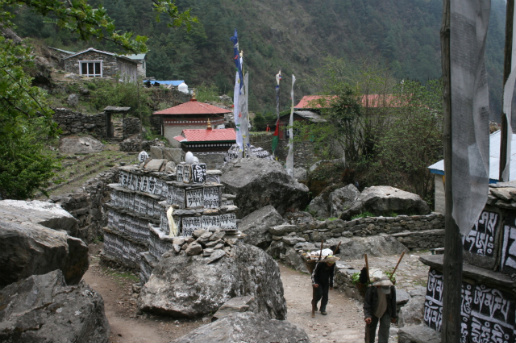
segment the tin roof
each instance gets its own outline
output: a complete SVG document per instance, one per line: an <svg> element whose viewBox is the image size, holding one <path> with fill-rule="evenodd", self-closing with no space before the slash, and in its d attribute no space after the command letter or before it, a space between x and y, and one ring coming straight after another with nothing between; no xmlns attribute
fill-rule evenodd
<svg viewBox="0 0 516 343"><path fill-rule="evenodd" d="M137 62L125 56L110 52L98 50L91 47L87 49L66 57L64 60L72 58L88 52L95 52L101 54L112 56L119 58L132 63L137 64Z"/></svg>
<svg viewBox="0 0 516 343"><path fill-rule="evenodd" d="M296 110L295 109L294 114L299 116L311 122L318 123L322 122L326 122L327 120L322 117L322 116L315 112L306 110ZM290 113L288 113L283 115L282 114L281 118L287 117L287 119L290 115Z"/></svg>
<svg viewBox="0 0 516 343"><path fill-rule="evenodd" d="M209 142L218 141L236 141L236 131L232 128L225 129L185 129L182 131L182 135L173 137L174 139L180 142L202 142L211 141Z"/></svg>
<svg viewBox="0 0 516 343"><path fill-rule="evenodd" d="M185 82L184 80L144 80L143 82L145 83L150 82L148 83L153 84L157 83L161 85L171 85L175 87L176 87Z"/></svg>
<svg viewBox="0 0 516 343"><path fill-rule="evenodd" d="M368 94L362 96L361 103L363 107L375 108L384 107L397 107L401 106L401 101L395 96L391 94ZM336 95L307 95L309 96L304 96L294 108L297 109L305 109L328 108L330 107L331 100L337 97ZM323 102L324 107L320 104Z"/></svg>
<svg viewBox="0 0 516 343"><path fill-rule="evenodd" d="M208 114L220 114L231 113L231 110L225 109L212 105L205 103L199 102L194 99L189 101L182 104L159 111L152 113L155 115L185 115Z"/></svg>

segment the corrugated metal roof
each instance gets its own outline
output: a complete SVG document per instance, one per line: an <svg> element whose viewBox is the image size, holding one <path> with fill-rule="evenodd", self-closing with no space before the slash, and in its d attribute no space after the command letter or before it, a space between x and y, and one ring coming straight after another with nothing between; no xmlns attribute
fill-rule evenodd
<svg viewBox="0 0 516 343"><path fill-rule="evenodd" d="M107 55L112 56L128 61L132 63L137 64L137 62L127 57L113 53L99 50L95 49L90 47L90 48L87 49L74 54L63 59L64 60L72 58L88 52L94 52Z"/></svg>
<svg viewBox="0 0 516 343"><path fill-rule="evenodd" d="M384 107L400 107L402 102L399 99L399 98L391 94L368 94L362 96L361 103L363 107L375 108ZM338 96L332 95L309 95L303 97L300 101L294 108L297 109L312 109L323 108L320 103L323 102L324 108L329 108L331 100Z"/></svg>
<svg viewBox="0 0 516 343"><path fill-rule="evenodd" d="M176 87L185 82L184 80L144 80L143 82L145 83L150 82L150 84L153 84L158 83L164 85L171 85Z"/></svg>
<svg viewBox="0 0 516 343"><path fill-rule="evenodd" d="M146 54L141 53L143 54L133 54L123 55L126 57L133 60L141 60L145 59L146 55Z"/></svg>
<svg viewBox="0 0 516 343"><path fill-rule="evenodd" d="M184 115L207 114L220 114L231 113L231 110L225 109L212 105L205 103L199 102L193 98L192 100L176 106L166 109L152 113L155 115Z"/></svg>
<svg viewBox="0 0 516 343"><path fill-rule="evenodd" d="M299 116L307 120L315 123L326 122L327 120L325 119L317 113L312 111L305 110L305 111L300 110L296 110L295 109L294 114ZM290 113L288 113L283 115L282 114L281 118L287 117L287 119L290 115Z"/></svg>
<svg viewBox="0 0 516 343"><path fill-rule="evenodd" d="M310 121L315 123L326 122L327 120L322 117L318 114L312 111L294 111L294 113Z"/></svg>
<svg viewBox="0 0 516 343"><path fill-rule="evenodd" d="M497 182L499 179L500 148L501 133L500 131L496 131L490 135L490 138L489 142L490 146L489 151L490 158L489 167L489 176L490 182ZM509 181L516 180L516 134L512 134L511 147L511 155L510 170ZM431 173L441 175L445 175L444 168L444 160L441 160L428 167Z"/></svg>
<svg viewBox="0 0 516 343"><path fill-rule="evenodd" d="M236 132L232 127L227 129L184 129L181 136L174 137L174 139L183 142L202 142L225 141L236 141Z"/></svg>

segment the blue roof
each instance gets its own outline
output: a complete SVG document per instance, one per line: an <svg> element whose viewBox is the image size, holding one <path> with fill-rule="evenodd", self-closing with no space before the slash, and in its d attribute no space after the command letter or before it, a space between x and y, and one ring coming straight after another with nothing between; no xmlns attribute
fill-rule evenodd
<svg viewBox="0 0 516 343"><path fill-rule="evenodd" d="M176 87L180 85L182 83L184 83L184 80L144 80L143 83L149 82L152 84L158 83L160 84L167 85L171 85Z"/></svg>
<svg viewBox="0 0 516 343"><path fill-rule="evenodd" d="M489 178L491 183L496 183L499 179L500 148L501 132L497 131L490 135L489 148L490 152ZM511 147L510 170L509 181L516 180L516 134L512 133ZM441 160L428 167L431 173L441 175L445 175L444 168L444 160Z"/></svg>

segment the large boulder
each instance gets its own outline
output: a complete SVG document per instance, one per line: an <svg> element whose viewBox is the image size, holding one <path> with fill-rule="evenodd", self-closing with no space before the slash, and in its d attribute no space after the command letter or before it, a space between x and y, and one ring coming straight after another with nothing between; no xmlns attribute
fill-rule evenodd
<svg viewBox="0 0 516 343"><path fill-rule="evenodd" d="M4 286L34 274L44 274L57 269L62 270L67 283L72 284L78 283L88 268L88 248L82 240L69 236L64 230L57 231L36 223L39 211L16 210L16 207L0 206L0 287ZM57 228L62 227L50 215L44 223ZM12 212L6 212L10 208ZM7 202L2 200L3 205Z"/></svg>
<svg viewBox="0 0 516 343"><path fill-rule="evenodd" d="M303 209L308 205L309 197L309 191L308 187L300 183L286 173L286 171L280 163L273 160L257 158L243 158L227 163L222 170L223 174L221 178L221 183L225 185L227 192L237 195L234 201L238 209L237 216L241 218L265 206L270 205L274 206L278 212L282 215L289 211L299 209Z"/></svg>
<svg viewBox="0 0 516 343"><path fill-rule="evenodd" d="M330 211L330 216L338 218L345 211L353 206L355 202L360 196L360 192L354 184L350 184L348 185L337 189L331 193L329 197Z"/></svg>
<svg viewBox="0 0 516 343"><path fill-rule="evenodd" d="M374 186L365 188L351 208L342 212L340 218L344 220L350 220L352 216L365 212L369 212L377 216L390 216L392 213L410 215L422 215L430 213L430 209L428 205L419 195L401 190L390 186Z"/></svg>
<svg viewBox="0 0 516 343"><path fill-rule="evenodd" d="M324 219L332 217L338 218L345 211L353 207L360 195L360 191L352 183L346 186L337 188L333 187L328 187L311 201L308 207L308 211L314 214L317 218Z"/></svg>
<svg viewBox="0 0 516 343"><path fill-rule="evenodd" d="M109 336L109 325L104 312L104 304L101 296L82 282L76 286L67 286L60 269L47 274L34 276L12 284L0 290L0 341L8 343L22 342L27 343L44 343L48 342L59 343L107 343Z"/></svg>
<svg viewBox="0 0 516 343"><path fill-rule="evenodd" d="M236 243L232 248L215 260L198 255L189 255L181 253L177 256L171 251L163 254L160 261L153 271L148 281L142 288L138 302L139 309L143 311L177 317L195 318L214 313L225 303L232 298L236 297L253 296L256 300L256 312L263 313L271 318L284 319L287 311L279 268L277 264L272 258L259 248L243 243Z"/></svg>
<svg viewBox="0 0 516 343"><path fill-rule="evenodd" d="M0 200L0 217L5 220L38 224L54 230L63 230L75 237L78 235L78 220L65 210L58 204L35 200L30 201L10 200Z"/></svg>
<svg viewBox="0 0 516 343"><path fill-rule="evenodd" d="M287 321L270 319L263 315L259 315L251 312L243 312L230 315L207 325L202 326L182 337L175 340L170 343L203 343L207 342L214 343L230 343L253 342L297 343L310 343L309 338L305 331L292 324Z"/></svg>
<svg viewBox="0 0 516 343"><path fill-rule="evenodd" d="M270 227L276 226L284 223L284 219L276 210L272 205L268 205L248 215L239 222L239 230L245 234L244 241L245 243L256 246L264 250L268 248L272 241L272 236L269 232Z"/></svg>
<svg viewBox="0 0 516 343"><path fill-rule="evenodd" d="M99 152L104 149L104 144L98 140L90 136L69 136L61 138L59 146L59 152L66 154L86 154L90 153Z"/></svg>

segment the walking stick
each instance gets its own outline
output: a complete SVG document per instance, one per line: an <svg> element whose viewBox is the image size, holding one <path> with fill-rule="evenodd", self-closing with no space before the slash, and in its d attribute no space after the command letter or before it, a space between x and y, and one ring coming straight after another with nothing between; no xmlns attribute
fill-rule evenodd
<svg viewBox="0 0 516 343"><path fill-rule="evenodd" d="M365 261L367 274L367 282L369 285L370 280L369 271L368 259L367 254L364 254Z"/></svg>
<svg viewBox="0 0 516 343"><path fill-rule="evenodd" d="M391 282L395 283L394 282L393 280L394 276L394 275L403 257L405 253L406 252L402 252L402 253L392 273L390 278Z"/></svg>
<svg viewBox="0 0 516 343"><path fill-rule="evenodd" d="M367 274L367 283L366 287L369 287L370 278L369 275L369 270L368 259L367 254L364 254L365 261ZM370 324L366 323L365 328L365 343L369 343L370 339L369 325Z"/></svg>
<svg viewBox="0 0 516 343"><path fill-rule="evenodd" d="M339 248L341 244L341 242L340 240L337 246L333 252L333 255L337 254L335 253L339 251Z"/></svg>
<svg viewBox="0 0 516 343"><path fill-rule="evenodd" d="M315 302L316 296L316 288L312 286L313 293L312 296L312 308L311 315L313 319L315 316L316 306ZM323 240L321 241L320 252L318 262L316 262L314 269L314 271L317 266L317 263L321 261L322 257L323 244Z"/></svg>

